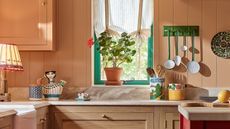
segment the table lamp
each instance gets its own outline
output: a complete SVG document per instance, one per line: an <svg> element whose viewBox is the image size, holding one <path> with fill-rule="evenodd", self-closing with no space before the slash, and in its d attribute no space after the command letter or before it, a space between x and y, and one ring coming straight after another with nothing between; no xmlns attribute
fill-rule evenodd
<svg viewBox="0 0 230 129"><path fill-rule="evenodd" d="M0 43L0 76L0 101L10 101L10 93L9 95L8 90L6 76L6 72L9 71L23 71L22 61L21 63L21 61L19 52L17 46L12 44L4 44Z"/></svg>

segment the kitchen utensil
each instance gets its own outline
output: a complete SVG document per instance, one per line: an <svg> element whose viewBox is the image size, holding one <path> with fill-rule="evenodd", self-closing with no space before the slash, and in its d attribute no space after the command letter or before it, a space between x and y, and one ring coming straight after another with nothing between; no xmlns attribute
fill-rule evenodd
<svg viewBox="0 0 230 129"><path fill-rule="evenodd" d="M192 61L190 61L187 65L189 72L194 73L198 73L200 69L200 67L199 63L195 61L195 50L194 37L195 35L193 31L192 36Z"/></svg>
<svg viewBox="0 0 230 129"><path fill-rule="evenodd" d="M163 77L165 74L165 70L163 66L159 65L157 65L156 70L157 77Z"/></svg>
<svg viewBox="0 0 230 129"><path fill-rule="evenodd" d="M148 67L146 70L148 74L150 77L154 77L155 76L155 72L152 68Z"/></svg>
<svg viewBox="0 0 230 129"><path fill-rule="evenodd" d="M168 60L164 63L164 67L167 69L171 69L175 67L175 64L173 60L171 60L171 53L170 40L170 31L168 31Z"/></svg>
<svg viewBox="0 0 230 129"><path fill-rule="evenodd" d="M176 51L176 55L174 59L175 65L178 66L179 66L181 62L181 58L178 53L178 32L176 32L175 39L175 45L176 49L175 47Z"/></svg>
<svg viewBox="0 0 230 129"><path fill-rule="evenodd" d="M186 51L188 50L186 38L185 34L183 37L183 46L181 46L181 51L185 52Z"/></svg>
<svg viewBox="0 0 230 129"><path fill-rule="evenodd" d="M211 44L211 48L214 54L220 57L226 58L230 58L230 32L228 31L226 32L220 32L215 35L212 40Z"/></svg>

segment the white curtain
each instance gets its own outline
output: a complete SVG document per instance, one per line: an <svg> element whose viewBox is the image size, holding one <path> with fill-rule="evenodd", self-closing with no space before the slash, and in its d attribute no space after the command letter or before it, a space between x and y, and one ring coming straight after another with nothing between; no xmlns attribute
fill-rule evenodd
<svg viewBox="0 0 230 129"><path fill-rule="evenodd" d="M138 22L139 4L140 0L109 0L109 29L113 30L119 33L125 32L130 33L137 31ZM100 34L101 32L105 31L106 26L105 25L105 0L93 0L93 19L94 23L93 23L96 34ZM146 30L146 29L150 31L151 26L153 22L153 0L143 0L143 4L141 28L142 30Z"/></svg>

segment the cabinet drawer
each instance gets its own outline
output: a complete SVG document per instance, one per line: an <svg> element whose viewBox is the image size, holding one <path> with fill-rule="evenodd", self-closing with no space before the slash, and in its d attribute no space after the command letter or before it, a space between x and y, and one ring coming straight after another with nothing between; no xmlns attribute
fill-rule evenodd
<svg viewBox="0 0 230 129"><path fill-rule="evenodd" d="M63 112L65 113L55 113L55 129L79 129L77 128L86 129L152 129L153 123L153 113L109 113L105 112L95 113L69 113Z"/></svg>
<svg viewBox="0 0 230 129"><path fill-rule="evenodd" d="M63 116L64 119L71 119L69 118L76 120L145 120L152 114L150 113L56 113L55 115L56 117L61 116Z"/></svg>

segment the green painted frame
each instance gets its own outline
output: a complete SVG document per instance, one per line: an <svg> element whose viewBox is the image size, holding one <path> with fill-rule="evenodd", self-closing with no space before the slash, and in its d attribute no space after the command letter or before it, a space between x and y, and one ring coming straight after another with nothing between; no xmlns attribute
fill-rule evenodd
<svg viewBox="0 0 230 129"><path fill-rule="evenodd" d="M100 46L98 45L100 44L96 43L95 42L94 46L94 85L101 85L105 83L103 82L105 81L101 80L101 70L100 72L101 65L100 61L101 59L99 51L96 49ZM154 51L153 50L154 45L153 28L153 24L151 27L151 37L149 37L148 42L148 58L147 56L148 62L148 67L153 67L153 55ZM145 80L130 80L124 81L123 85L149 85L149 77ZM97 42L97 38L95 33L94 35L94 39L95 41L96 42Z"/></svg>

